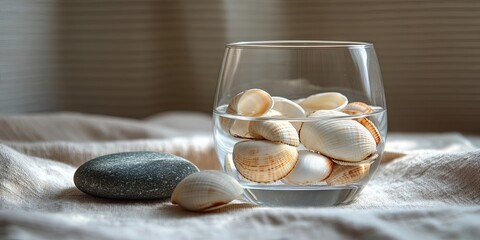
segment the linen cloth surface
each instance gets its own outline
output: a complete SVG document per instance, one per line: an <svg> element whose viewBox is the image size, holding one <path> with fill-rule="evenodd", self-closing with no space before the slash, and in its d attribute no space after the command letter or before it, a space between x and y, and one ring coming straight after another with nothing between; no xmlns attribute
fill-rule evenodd
<svg viewBox="0 0 480 240"><path fill-rule="evenodd" d="M206 214L188 212L170 203L169 199L141 201L104 199L87 195L76 189L73 183L73 175L77 167L92 158L107 154L124 151L163 151L181 156L191 161L201 169L220 169L216 159L211 131L211 121L209 116L188 112L175 112L154 116L144 120L136 120L72 113L36 114L0 117L0 238L11 239L291 239L471 239L480 239L480 153L478 136L465 136L458 133L395 133L389 134L386 147L387 153L375 175L355 201L348 205L332 207L307 207L299 208L277 207L257 207L238 202L222 210Z"/></svg>

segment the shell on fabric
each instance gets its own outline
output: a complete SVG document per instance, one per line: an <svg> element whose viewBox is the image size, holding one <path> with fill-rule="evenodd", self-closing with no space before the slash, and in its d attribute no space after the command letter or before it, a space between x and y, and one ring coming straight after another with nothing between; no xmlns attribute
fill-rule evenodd
<svg viewBox="0 0 480 240"><path fill-rule="evenodd" d="M203 212L217 209L222 207L236 199L243 194L243 188L234 178L222 172L211 170L206 170L189 175L178 184L174 190L171 197L171 203L179 205L186 210Z"/></svg>
<svg viewBox="0 0 480 240"><path fill-rule="evenodd" d="M299 139L298 134L296 130L290 122L282 120L266 120L264 121L252 121L249 126L249 132L254 138L259 139L263 138L274 142L278 142L286 144L293 146L299 146Z"/></svg>
<svg viewBox="0 0 480 240"><path fill-rule="evenodd" d="M352 162L359 162L376 152L376 144L374 138L366 128L356 121L349 119L323 119L320 117L329 117L348 116L348 115L340 112L329 110L319 110L309 116L310 117L319 117L319 119L315 121L310 121L304 123L300 132L300 140L307 149L315 151L334 159Z"/></svg>
<svg viewBox="0 0 480 240"><path fill-rule="evenodd" d="M274 102L272 109L278 111L283 116L289 118L305 118L306 116L305 110L298 104L286 98L274 96L272 98ZM301 127L301 122L292 122L291 124L292 124L298 132Z"/></svg>
<svg viewBox="0 0 480 240"><path fill-rule="evenodd" d="M267 183L276 181L282 179L292 171L297 161L298 153L296 148L292 146L284 144L261 140L247 140L234 144L233 157L234 164L237 170L242 176L251 181L259 183Z"/></svg>
<svg viewBox="0 0 480 240"><path fill-rule="evenodd" d="M349 166L335 165L332 172L329 177L324 181L326 181L328 185L342 185L355 182L361 180L368 174L370 167L369 163L365 165Z"/></svg>
<svg viewBox="0 0 480 240"><path fill-rule="evenodd" d="M333 169L333 165L332 161L328 158L322 155L304 150L298 151L298 160L295 168L281 181L290 185L298 185L309 184L318 182L322 181L328 177L331 173Z"/></svg>
<svg viewBox="0 0 480 240"><path fill-rule="evenodd" d="M318 110L338 110L343 108L347 105L348 101L347 97L340 93L336 92L323 92L325 93L320 93L312 95L308 97L298 104L303 107L307 113L311 113Z"/></svg>

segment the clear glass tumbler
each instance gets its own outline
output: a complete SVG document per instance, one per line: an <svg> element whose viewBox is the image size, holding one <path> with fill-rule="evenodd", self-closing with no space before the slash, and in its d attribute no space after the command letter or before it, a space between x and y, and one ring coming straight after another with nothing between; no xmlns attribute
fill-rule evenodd
<svg viewBox="0 0 480 240"><path fill-rule="evenodd" d="M382 158L387 130L386 103L379 65L372 43L335 41L260 41L227 44L217 87L213 110L215 147L217 155L225 172L237 179L243 187L249 200L258 204L270 206L326 206L344 204L352 201L364 187L375 172Z"/></svg>

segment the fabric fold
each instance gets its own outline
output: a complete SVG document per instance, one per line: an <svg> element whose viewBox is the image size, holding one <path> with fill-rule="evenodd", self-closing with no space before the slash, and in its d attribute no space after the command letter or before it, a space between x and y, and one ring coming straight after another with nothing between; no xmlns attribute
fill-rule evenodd
<svg viewBox="0 0 480 240"><path fill-rule="evenodd" d="M174 115L162 115L143 121L63 113L0 118L0 237L18 239L140 239L158 238L189 239L193 238L216 239L239 239L252 238L277 239L295 235L297 239L328 238L439 239L463 238L472 239L480 235L480 176L480 150L460 133L426 134L389 134L384 160L373 177L355 201L348 205L322 208L281 208L251 207L240 202L233 204L225 209L206 214L187 212L171 204L168 199L137 201L103 199L87 195L75 188L73 181L73 175L77 167L90 159L103 155L123 151L158 151L170 153L184 157L203 169L221 169L215 153L210 120L203 115L177 115L180 120L176 123ZM199 122L198 129L190 131L181 127L186 123ZM62 127L60 131L50 132L56 127ZM98 133L90 129L104 129ZM69 129L69 123L76 126ZM148 131L147 135L139 134Z"/></svg>

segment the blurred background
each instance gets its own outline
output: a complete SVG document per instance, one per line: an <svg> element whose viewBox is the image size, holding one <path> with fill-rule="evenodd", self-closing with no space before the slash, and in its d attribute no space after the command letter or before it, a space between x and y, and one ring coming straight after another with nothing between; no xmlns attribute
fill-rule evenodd
<svg viewBox="0 0 480 240"><path fill-rule="evenodd" d="M135 0L127 1L105 0L0 0L0 114L5 115L34 112L72 111L137 118L143 118L159 112L174 110L191 110L211 113L215 88L224 52L224 45L229 42L256 40L347 40L373 42L376 49L383 75L389 115L389 131L455 131L480 133L480 1L360 0L337 1L333 0L312 1L308 0L285 1L273 0L222 0L183 1L179 0Z"/></svg>

